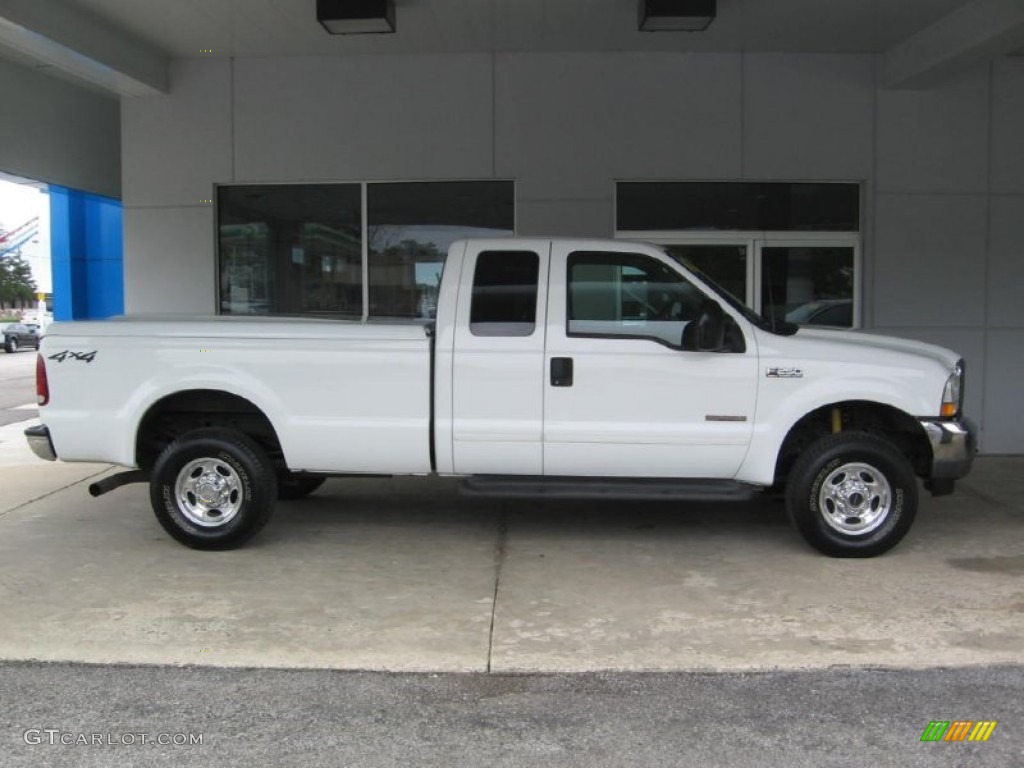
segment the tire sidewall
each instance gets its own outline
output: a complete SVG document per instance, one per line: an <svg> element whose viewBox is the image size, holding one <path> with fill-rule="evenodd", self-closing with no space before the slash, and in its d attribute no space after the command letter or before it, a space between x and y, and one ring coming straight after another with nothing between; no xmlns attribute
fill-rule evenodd
<svg viewBox="0 0 1024 768"><path fill-rule="evenodd" d="M189 546L202 549L222 549L237 546L255 535L267 521L276 498L276 479L263 452L248 438L226 432L201 431L180 438L167 447L155 463L150 482L151 499L154 511L161 525L177 540ZM202 458L212 458L228 464L238 475L241 488L242 500L239 510L229 522L214 527L205 527L192 522L178 506L175 489L179 474L188 462Z"/></svg>
<svg viewBox="0 0 1024 768"><path fill-rule="evenodd" d="M913 521L917 506L917 481L909 462L889 443L872 435L839 433L822 439L810 446L794 467L789 489L788 507L793 523L808 542L827 555L840 557L870 557L891 549L903 538ZM830 473L847 463L864 463L873 467L884 476L891 489L891 508L881 526L871 532L860 535L845 534L832 528L825 519L819 504L821 488Z"/></svg>

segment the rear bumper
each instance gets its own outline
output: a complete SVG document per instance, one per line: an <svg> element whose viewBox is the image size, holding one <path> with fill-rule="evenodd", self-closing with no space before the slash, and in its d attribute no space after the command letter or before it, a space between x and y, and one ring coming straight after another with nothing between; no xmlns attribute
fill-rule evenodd
<svg viewBox="0 0 1024 768"><path fill-rule="evenodd" d="M920 422L931 444L933 457L931 473L928 479L934 481L955 480L966 476L970 471L977 448L977 427L968 418L957 421L950 421L935 419L921 419Z"/></svg>
<svg viewBox="0 0 1024 768"><path fill-rule="evenodd" d="M44 425L36 425L26 429L24 433L30 447L34 454L42 459L49 461L55 461L57 457L50 435L48 427Z"/></svg>

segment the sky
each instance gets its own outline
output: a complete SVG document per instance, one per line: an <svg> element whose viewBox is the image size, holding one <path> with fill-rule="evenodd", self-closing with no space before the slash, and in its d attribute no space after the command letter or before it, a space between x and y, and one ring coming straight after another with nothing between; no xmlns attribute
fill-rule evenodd
<svg viewBox="0 0 1024 768"><path fill-rule="evenodd" d="M52 288L52 279L50 253L49 197L46 193L34 186L13 183L0 178L0 229L10 231L20 226L35 216L39 216L39 235L22 248L22 255L30 264L37 287L44 292L50 292Z"/></svg>
<svg viewBox="0 0 1024 768"><path fill-rule="evenodd" d="M41 207L49 202L47 197L37 188L31 186L16 184L0 179L0 229L13 230L34 216L39 215Z"/></svg>

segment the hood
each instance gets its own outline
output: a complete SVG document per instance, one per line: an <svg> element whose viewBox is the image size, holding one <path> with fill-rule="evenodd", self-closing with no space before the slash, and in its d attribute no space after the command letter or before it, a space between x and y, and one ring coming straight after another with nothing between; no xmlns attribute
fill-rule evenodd
<svg viewBox="0 0 1024 768"><path fill-rule="evenodd" d="M806 350L816 356L852 361L879 362L891 359L893 355L904 355L939 364L944 370L951 371L961 356L952 350L939 346L918 341L866 332L803 327L793 336L786 337L761 335L762 347L775 348L780 354L790 354Z"/></svg>

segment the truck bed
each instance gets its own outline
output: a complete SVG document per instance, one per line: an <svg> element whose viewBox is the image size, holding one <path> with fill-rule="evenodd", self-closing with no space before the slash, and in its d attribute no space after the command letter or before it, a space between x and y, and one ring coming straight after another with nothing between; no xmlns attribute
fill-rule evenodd
<svg viewBox="0 0 1024 768"><path fill-rule="evenodd" d="M245 398L267 415L276 431L289 469L293 470L398 473L430 472L430 344L424 324L418 321L373 322L296 318L138 316L95 322L57 323L41 343L52 391L59 394L40 412L52 431L57 455L67 461L104 461L135 466L134 429L149 408L164 397L185 390L221 390Z"/></svg>

